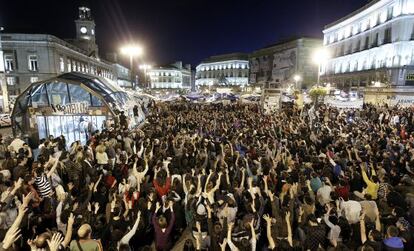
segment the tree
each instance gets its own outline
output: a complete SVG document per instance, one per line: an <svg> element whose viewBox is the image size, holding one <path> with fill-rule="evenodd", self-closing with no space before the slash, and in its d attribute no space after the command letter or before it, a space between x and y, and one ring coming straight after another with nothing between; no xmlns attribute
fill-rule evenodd
<svg viewBox="0 0 414 251"><path fill-rule="evenodd" d="M314 103L315 106L318 106L321 101L323 101L324 96L328 95L327 94L327 92L326 88L322 87L318 87L315 86L309 91L309 95Z"/></svg>

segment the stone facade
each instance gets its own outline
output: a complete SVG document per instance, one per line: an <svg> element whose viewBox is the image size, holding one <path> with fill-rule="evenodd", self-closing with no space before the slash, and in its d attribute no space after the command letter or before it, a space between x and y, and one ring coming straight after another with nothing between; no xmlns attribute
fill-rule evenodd
<svg viewBox="0 0 414 251"><path fill-rule="evenodd" d="M98 48L95 41L95 24L90 13L90 9L86 7L79 7L79 18L75 20L77 32L77 39L67 40L63 40L48 34L32 34L0 33L0 60L2 63L0 69L2 91L7 90L8 95L12 98L19 94L28 86L32 83L54 77L65 72L80 72L103 77L109 80L115 81L122 86L127 87L131 86L129 69L121 65L112 63L99 58L98 54Z"/></svg>
<svg viewBox="0 0 414 251"><path fill-rule="evenodd" d="M318 39L308 38L300 38L286 41L282 41L270 46L254 51L249 55L250 69L249 84L263 86L269 83L278 85L280 87L286 87L290 84L296 84L292 78L296 75L301 76L301 81L298 82L298 88L309 87L316 83L317 75L317 67L312 61L312 55L316 49L322 45L322 41Z"/></svg>
<svg viewBox="0 0 414 251"><path fill-rule="evenodd" d="M191 65L187 64L184 67L181 61L180 61L170 65L163 67L158 67L150 69L147 71L150 81L151 89L191 89L191 83L192 83L191 79L192 75L191 70Z"/></svg>
<svg viewBox="0 0 414 251"><path fill-rule="evenodd" d="M205 60L196 67L196 78L195 85L198 86L227 85L236 86L244 86L248 84L249 68L248 58L247 54L237 53L228 54L213 56Z"/></svg>
<svg viewBox="0 0 414 251"><path fill-rule="evenodd" d="M115 81L115 68L112 63L93 57L89 57L85 51L52 35L38 34L1 34L1 39L6 80L10 95L17 95L25 89L30 83L50 78L62 73L74 71L81 72L104 77Z"/></svg>

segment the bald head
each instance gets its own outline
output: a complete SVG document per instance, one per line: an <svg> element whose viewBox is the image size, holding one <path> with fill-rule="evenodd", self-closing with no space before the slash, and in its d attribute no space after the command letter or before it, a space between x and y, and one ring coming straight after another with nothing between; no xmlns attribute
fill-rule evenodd
<svg viewBox="0 0 414 251"><path fill-rule="evenodd" d="M88 224L84 224L79 228L77 233L80 239L86 239L90 238L90 235L92 231L91 226Z"/></svg>

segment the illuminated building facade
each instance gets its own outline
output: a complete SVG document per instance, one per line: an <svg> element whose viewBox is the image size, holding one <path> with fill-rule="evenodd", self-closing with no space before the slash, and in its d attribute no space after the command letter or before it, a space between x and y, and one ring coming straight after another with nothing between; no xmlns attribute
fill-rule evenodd
<svg viewBox="0 0 414 251"><path fill-rule="evenodd" d="M343 89L349 89L356 90L371 86L407 86L414 85L414 0L374 0L362 8L335 22L326 26L323 32L324 36L324 46L332 56L321 68L322 81Z"/></svg>
<svg viewBox="0 0 414 251"><path fill-rule="evenodd" d="M303 37L279 42L253 52L249 55L250 67L250 72L249 83L253 85L264 86L270 84L274 86L285 87L291 84L296 84L294 80L294 76L300 76L300 81L298 82L296 87L300 89L302 88L309 87L316 83L317 75L317 67L312 60L312 56L316 49L322 46L322 41L319 39Z"/></svg>
<svg viewBox="0 0 414 251"><path fill-rule="evenodd" d="M181 61L180 61L171 65L159 67L157 67L147 70L147 74L150 79L151 89L191 89L191 75L192 77L191 69L191 65L188 64L184 66Z"/></svg>
<svg viewBox="0 0 414 251"><path fill-rule="evenodd" d="M196 67L196 79L195 84L197 87L202 86L223 85L228 86L244 86L248 84L249 69L249 65L248 58L247 54L237 53L227 54L223 55L213 56L205 60Z"/></svg>
<svg viewBox="0 0 414 251"><path fill-rule="evenodd" d="M78 72L103 77L109 80L117 81L122 86L127 87L131 86L127 80L128 78L123 75L129 75L129 69L120 65L99 58L98 53L98 48L95 41L95 23L93 19L89 7L79 7L79 15L77 20L75 20L76 28L76 39L64 40L49 34L36 34L0 33L0 72L4 72L4 77L0 79L2 88L9 96L11 107L16 96L25 90L31 83L40 81L54 77L60 74L71 72ZM4 91L0 99L5 96ZM3 107L3 102L0 102L0 106Z"/></svg>

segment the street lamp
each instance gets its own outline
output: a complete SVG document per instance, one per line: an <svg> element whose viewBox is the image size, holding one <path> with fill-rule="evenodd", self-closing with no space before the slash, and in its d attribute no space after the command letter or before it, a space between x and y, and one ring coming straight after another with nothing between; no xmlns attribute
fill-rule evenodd
<svg viewBox="0 0 414 251"><path fill-rule="evenodd" d="M297 74L296 75L295 74L293 78L295 82L295 88L298 89L299 89L298 86L298 82L301 81L301 76Z"/></svg>
<svg viewBox="0 0 414 251"><path fill-rule="evenodd" d="M147 87L150 87L150 85L147 80L147 70L153 69L152 68L152 66L148 64L141 64L140 66L139 64L139 69L144 71L145 85L147 85Z"/></svg>
<svg viewBox="0 0 414 251"><path fill-rule="evenodd" d="M122 47L120 50L123 55L129 56L130 61L130 65L131 81L132 89L135 89L134 82L134 70L133 61L134 57L137 57L142 55L143 54L143 50L142 47L132 44Z"/></svg>
<svg viewBox="0 0 414 251"><path fill-rule="evenodd" d="M321 85L320 84L320 79L321 65L327 62L327 61L330 57L329 53L326 49L322 48L321 48L317 50L316 50L313 55L313 59L314 63L318 65L317 86Z"/></svg>
<svg viewBox="0 0 414 251"><path fill-rule="evenodd" d="M8 87L6 81L6 71L4 63L3 54L2 43L1 38L1 34L4 30L4 27L0 26L0 85L2 90L3 104L3 111L4 113L8 113L10 112L9 105L9 100Z"/></svg>

